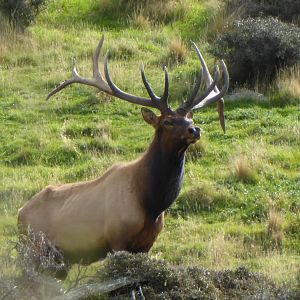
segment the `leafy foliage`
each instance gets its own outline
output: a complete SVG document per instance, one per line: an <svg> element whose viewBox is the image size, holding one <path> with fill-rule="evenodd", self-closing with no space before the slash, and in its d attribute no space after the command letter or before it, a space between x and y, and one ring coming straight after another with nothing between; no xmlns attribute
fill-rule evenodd
<svg viewBox="0 0 300 300"><path fill-rule="evenodd" d="M32 23L39 12L41 8L44 4L46 0L28 0L30 1L22 0L0 0L0 12L10 20L11 24L24 29Z"/></svg>
<svg viewBox="0 0 300 300"><path fill-rule="evenodd" d="M237 9L242 8L244 16L253 17L271 16L276 17L283 21L289 22L296 21L300 21L300 1L290 0L281 1L273 0L229 0L226 1L227 10L232 11Z"/></svg>
<svg viewBox="0 0 300 300"><path fill-rule="evenodd" d="M300 59L300 28L290 24L286 24L272 17L266 18L249 18L242 20L238 20L234 22L232 28L219 37L213 44L210 51L219 58L224 58L228 61L232 80L235 83L243 83L247 82L253 85L258 80L265 80L268 82L273 80L278 69L285 66L290 66L296 64Z"/></svg>

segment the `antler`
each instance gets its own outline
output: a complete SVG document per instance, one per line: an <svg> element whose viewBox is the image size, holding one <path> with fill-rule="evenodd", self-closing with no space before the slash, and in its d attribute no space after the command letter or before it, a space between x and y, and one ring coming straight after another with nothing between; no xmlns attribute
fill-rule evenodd
<svg viewBox="0 0 300 300"><path fill-rule="evenodd" d="M193 43L202 66L202 69L199 73L197 80L190 96L176 111L183 111L183 112L201 109L215 102L218 102L218 110L220 122L222 128L225 133L224 103L223 97L226 93L229 87L229 76L226 65L222 59L221 64L224 76L224 84L220 92L217 86L220 75L218 67L215 68L214 75L214 79L210 74L207 66L205 61L200 52L196 44ZM207 89L203 94L197 97L197 94L201 84L202 77L204 74L204 77Z"/></svg>
<svg viewBox="0 0 300 300"><path fill-rule="evenodd" d="M162 97L156 96L146 78L143 65L141 69L141 74L143 82L146 88L150 98L139 97L125 92L116 86L111 79L108 68L108 56L106 55L104 63L105 81L99 69L99 63L98 63L101 50L104 40L104 35L103 35L96 49L95 53L93 57L93 76L91 79L82 77L79 75L74 64L72 72L72 78L64 81L60 85L50 92L46 98L48 100L52 96L66 87L71 84L76 83L93 86L103 92L126 101L140 105L159 109L162 113L166 113L170 111L170 108L168 104L168 90L169 86L168 75L166 67L164 68L165 74L165 87L164 92Z"/></svg>
<svg viewBox="0 0 300 300"><path fill-rule="evenodd" d="M109 73L108 64L108 56L106 55L104 62L104 68L105 80L103 77L99 69L99 58L104 40L104 34L99 43L93 56L93 77L89 79L80 76L77 71L75 64L74 62L72 73L72 78L64 81L61 84L48 94L46 100L69 85L76 83L93 86L103 92L126 101L140 105L159 109L163 114L172 113L173 112L168 103L169 89L169 82L167 68L164 66L165 78L165 85L162 97L158 97L153 91L146 77L143 64L141 67L141 74L142 80L150 98L146 98L137 96L124 92L114 84ZM199 73L198 78L189 98L176 110L177 113L185 115L190 111L201 109L215 102L218 102L218 110L221 126L225 133L224 102L223 97L227 91L229 86L229 75L225 64L222 59L221 64L224 76L224 84L220 92L217 86L220 76L219 68L215 67L213 79L210 74L205 61L195 43L193 43L202 66L202 69ZM201 85L202 77L203 75L204 77L207 89L205 91L202 95L197 95Z"/></svg>

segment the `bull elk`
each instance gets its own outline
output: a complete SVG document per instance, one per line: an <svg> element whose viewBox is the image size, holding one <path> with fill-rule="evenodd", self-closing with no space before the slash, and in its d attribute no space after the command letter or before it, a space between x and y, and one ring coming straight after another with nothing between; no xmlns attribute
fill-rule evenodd
<svg viewBox="0 0 300 300"><path fill-rule="evenodd" d="M110 75L108 65L108 56L105 57L104 66L105 80L99 69L99 57L104 39L104 35L100 41L93 57L93 77L89 79L81 77L74 66L72 73L72 78L65 81L48 94L47 99L67 86L76 83L93 86L105 93L123 100L143 106L141 110L144 120L155 128L154 138L147 151L137 160L127 163L114 164L102 177L90 181L50 186L45 188L37 194L20 209L18 217L18 223L20 232L26 235L30 230L37 233L41 232L62 252L66 265L70 266L74 263L81 263L88 264L106 256L107 252L122 250L133 252L148 252L152 246L164 223L164 212L175 200L178 195L182 185L184 172L185 152L189 145L200 139L200 129L193 124L192 117L192 112L203 108L218 101L218 109L221 124L224 130L223 103L222 98L229 88L229 78L225 63L220 61L224 76L224 83L221 91L216 87L220 77L219 67L215 67L214 78L210 74L206 64L198 48L194 45L202 66L195 84L187 100L174 111L168 104L169 88L168 72L164 67L165 79L163 96L159 97L155 94L146 78L143 65L141 69L141 77L150 98L135 96L121 90L113 82ZM198 95L203 75L207 88L202 94ZM155 108L161 112L160 117L145 107Z"/></svg>

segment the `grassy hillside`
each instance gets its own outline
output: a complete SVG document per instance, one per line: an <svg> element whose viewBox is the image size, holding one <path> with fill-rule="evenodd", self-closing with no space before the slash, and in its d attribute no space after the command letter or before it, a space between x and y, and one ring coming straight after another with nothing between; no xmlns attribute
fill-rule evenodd
<svg viewBox="0 0 300 300"><path fill-rule="evenodd" d="M139 107L97 93L95 89L78 85L68 88L47 102L44 97L57 84L70 76L72 57L76 57L77 66L80 74L91 76L91 56L101 36L105 33L104 55L109 49L111 73L117 84L130 93L147 96L139 74L140 63L144 62L147 74L155 91L159 94L163 88L163 65L167 64L170 76L171 104L175 107L187 96L196 77L199 65L196 55L189 42L191 38L198 44L212 67L214 62L207 52L207 26L213 22L213 2L208 6L198 1L164 1L161 10L154 10L150 4L144 8L136 6L134 1L117 1L72 0L68 1L51 1L39 17L36 24L32 26L23 34L19 34L2 21L0 33L0 228L0 241L3 254L10 245L6 241L17 239L16 222L17 210L33 195L48 184L86 180L99 176L115 162L132 160L143 153L151 141L153 131L142 119ZM168 211L165 228L151 251L152 255L176 264L196 265L216 269L233 268L244 264L254 271L260 271L280 282L295 283L300 261L300 118L299 99L296 95L291 103L288 96L275 92L262 99L243 95L234 100L226 99L227 134L222 133L214 106L194 115L194 120L203 130L202 140L188 151L184 186L179 198Z"/></svg>

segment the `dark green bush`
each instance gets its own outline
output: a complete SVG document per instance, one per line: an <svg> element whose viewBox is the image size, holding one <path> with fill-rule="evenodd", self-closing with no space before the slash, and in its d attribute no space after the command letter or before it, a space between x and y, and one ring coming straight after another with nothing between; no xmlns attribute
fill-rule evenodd
<svg viewBox="0 0 300 300"><path fill-rule="evenodd" d="M245 17L256 17L269 16L278 17L280 20L288 22L300 22L300 1L296 0L287 0L283 1L273 0L226 0L226 10L230 12L242 8L242 15Z"/></svg>
<svg viewBox="0 0 300 300"><path fill-rule="evenodd" d="M262 80L266 83L271 82L276 76L277 70L282 67L291 66L300 61L300 28L294 25L284 23L277 19L272 17L266 18L250 18L235 21L229 30L215 40L211 47L211 53L219 58L224 58L228 64L232 82L241 84L248 83L252 85Z"/></svg>
<svg viewBox="0 0 300 300"><path fill-rule="evenodd" d="M41 8L45 2L45 0L0 0L0 15L7 17L12 25L20 28L23 30L31 24L35 19Z"/></svg>

